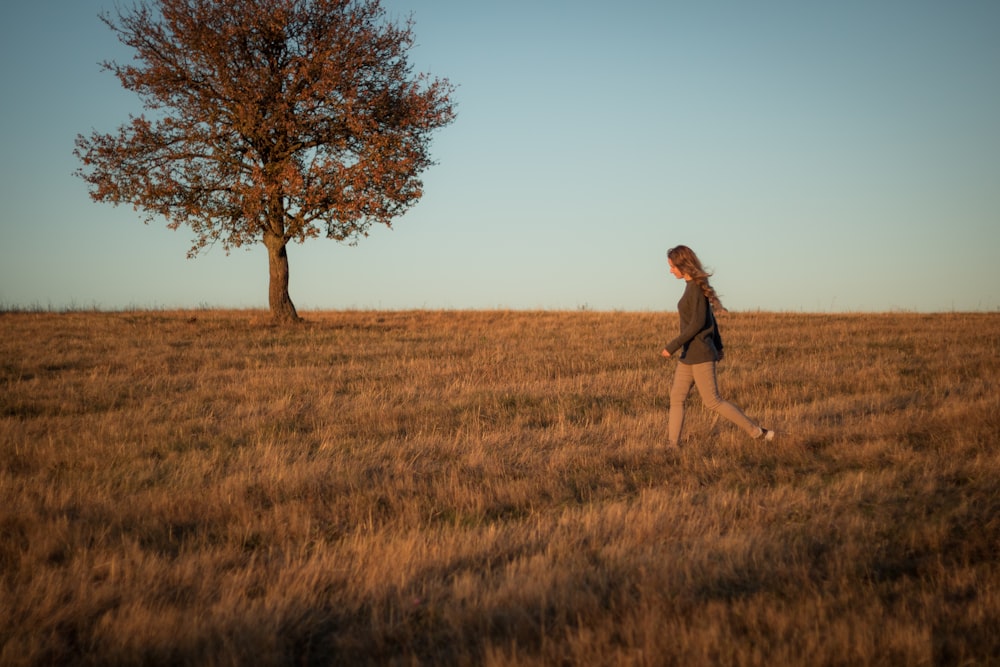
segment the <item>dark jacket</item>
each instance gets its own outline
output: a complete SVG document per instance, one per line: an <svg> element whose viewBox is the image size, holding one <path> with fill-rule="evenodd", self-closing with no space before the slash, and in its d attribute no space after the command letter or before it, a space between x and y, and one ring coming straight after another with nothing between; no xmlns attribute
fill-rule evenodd
<svg viewBox="0 0 1000 667"><path fill-rule="evenodd" d="M716 321L711 306L699 286L693 281L688 281L683 295L678 303L678 309L680 324L680 334L664 346L673 356L680 349L680 362L688 364L695 364L716 361L720 358L723 346Z"/></svg>

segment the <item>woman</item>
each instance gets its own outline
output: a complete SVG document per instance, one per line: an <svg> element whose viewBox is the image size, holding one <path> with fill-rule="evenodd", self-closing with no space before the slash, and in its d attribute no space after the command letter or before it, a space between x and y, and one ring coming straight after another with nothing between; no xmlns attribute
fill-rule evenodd
<svg viewBox="0 0 1000 667"><path fill-rule="evenodd" d="M721 312L726 312L708 279L711 274L706 272L695 253L688 246L678 245L667 252L671 275L688 283L678 306L680 321L680 334L666 345L661 355L668 358L679 354L679 361L671 390L668 428L669 446L678 447L684 419L684 404L692 384L696 385L705 406L721 415L743 430L753 439L773 440L774 432L760 427L751 420L735 405L721 398L717 388L716 363L723 358L723 346L713 311L713 306Z"/></svg>

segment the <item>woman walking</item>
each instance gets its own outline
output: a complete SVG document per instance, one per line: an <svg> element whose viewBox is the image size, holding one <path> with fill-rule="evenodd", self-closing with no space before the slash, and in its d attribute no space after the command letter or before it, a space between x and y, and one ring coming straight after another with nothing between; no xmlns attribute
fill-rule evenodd
<svg viewBox="0 0 1000 667"><path fill-rule="evenodd" d="M723 358L723 346L712 308L726 312L709 281L710 273L706 272L696 254L687 246L679 245L669 250L667 254L671 274L687 283L684 293L679 302L680 334L668 343L660 354L665 357L680 356L670 395L668 430L669 446L678 447L684 420L684 404L692 385L696 385L705 406L728 420L748 434L751 438L770 441L774 439L774 432L760 427L746 416L739 407L721 398L718 391L716 375L716 363Z"/></svg>

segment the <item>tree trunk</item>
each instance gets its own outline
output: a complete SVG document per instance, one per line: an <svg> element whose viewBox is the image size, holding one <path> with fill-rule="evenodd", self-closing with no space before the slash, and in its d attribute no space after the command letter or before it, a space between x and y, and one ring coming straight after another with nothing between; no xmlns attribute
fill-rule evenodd
<svg viewBox="0 0 1000 667"><path fill-rule="evenodd" d="M275 322L284 324L296 322L300 320L294 305L290 298L288 290L289 282L289 265L286 247L287 243L284 239L272 234L265 234L264 243L267 248L269 261L269 305L271 317Z"/></svg>

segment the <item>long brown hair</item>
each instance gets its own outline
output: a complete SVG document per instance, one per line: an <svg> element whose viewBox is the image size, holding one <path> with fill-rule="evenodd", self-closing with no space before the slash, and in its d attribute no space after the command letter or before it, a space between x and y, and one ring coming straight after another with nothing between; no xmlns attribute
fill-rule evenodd
<svg viewBox="0 0 1000 667"><path fill-rule="evenodd" d="M697 255L688 247L684 245L678 245L668 250L667 256L670 261L683 275L690 276L692 281L696 283L715 310L721 313L728 312L722 304L715 290L710 284L709 279L712 274L704 269Z"/></svg>

